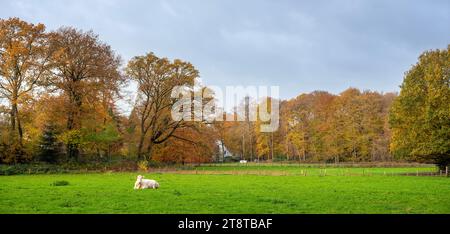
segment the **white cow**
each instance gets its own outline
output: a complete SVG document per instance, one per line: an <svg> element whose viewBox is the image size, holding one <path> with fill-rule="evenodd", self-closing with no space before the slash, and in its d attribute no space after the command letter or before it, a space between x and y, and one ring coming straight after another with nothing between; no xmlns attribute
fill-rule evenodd
<svg viewBox="0 0 450 234"><path fill-rule="evenodd" d="M157 189L159 188L159 184L157 181L148 179L142 179L145 177L141 175L138 175L137 178L136 183L135 181L134 189Z"/></svg>

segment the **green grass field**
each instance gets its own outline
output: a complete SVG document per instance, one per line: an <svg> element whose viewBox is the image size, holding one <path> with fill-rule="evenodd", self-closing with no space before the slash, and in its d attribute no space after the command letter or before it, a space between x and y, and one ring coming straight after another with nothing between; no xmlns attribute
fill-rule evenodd
<svg viewBox="0 0 450 234"><path fill-rule="evenodd" d="M445 177L429 176L401 176L397 174L434 171L431 167L408 168L328 168L326 176L321 175L324 169L298 166L241 166L232 165L220 167L201 167L197 169L205 174L157 173L108 173L0 176L0 213L265 213L410 213L450 213L450 179ZM157 179L162 188L156 190L133 190L133 185L137 174L142 174L149 178ZM52 186L53 182L62 180L70 182L68 186ZM307 176L301 176L301 170L308 170ZM279 172L274 175L266 175L268 172ZM227 174L231 172L243 172L243 174ZM250 173L256 171L263 172L259 175Z"/></svg>
<svg viewBox="0 0 450 234"><path fill-rule="evenodd" d="M310 176L308 175L317 176L353 176L378 175L389 176L402 174L403 175L428 175L436 172L436 168L428 165L423 165L412 167L364 167L360 166L356 167L337 167L332 164L328 166L324 165L314 164L263 164L251 163L253 164L223 164L200 166L195 168L195 171L200 173L204 172L230 174L244 174L267 175L303 175Z"/></svg>

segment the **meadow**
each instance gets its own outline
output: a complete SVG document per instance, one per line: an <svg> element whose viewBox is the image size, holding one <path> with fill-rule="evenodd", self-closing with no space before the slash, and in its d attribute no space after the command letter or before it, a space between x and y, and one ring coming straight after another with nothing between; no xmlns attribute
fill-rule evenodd
<svg viewBox="0 0 450 234"><path fill-rule="evenodd" d="M226 165L224 166L202 166L192 170L166 172L102 173L25 175L0 176L0 213L100 213L105 214L128 213L149 213L153 214L170 213L182 214L187 213L270 214L309 213L307 214L336 213L342 214L353 213L365 214L380 213L386 214L397 213L405 214L414 213L450 213L450 178L435 176L421 176L434 171L434 167L359 168L361 167L324 168L312 166L280 165L265 166L257 165ZM159 190L133 190L134 180L139 173L156 180L162 185ZM55 186L56 181L68 181L60 186Z"/></svg>

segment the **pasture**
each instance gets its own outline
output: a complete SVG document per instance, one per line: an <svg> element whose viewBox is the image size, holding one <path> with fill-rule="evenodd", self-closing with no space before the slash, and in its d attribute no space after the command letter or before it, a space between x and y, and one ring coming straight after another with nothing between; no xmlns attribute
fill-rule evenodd
<svg viewBox="0 0 450 234"><path fill-rule="evenodd" d="M362 214L381 213L450 213L450 178L435 176L417 176L436 170L432 167L374 168L328 168L324 168L288 165L290 166L228 165L224 166L204 166L187 171L137 173L102 173L0 176L0 213L101 213L105 214L126 213L150 213L154 214L167 213L226 213L241 214L260 213L264 214L277 213L313 214L328 213L358 213ZM159 190L133 190L134 181L139 173L156 180L162 185ZM54 186L59 181L68 181L60 186Z"/></svg>

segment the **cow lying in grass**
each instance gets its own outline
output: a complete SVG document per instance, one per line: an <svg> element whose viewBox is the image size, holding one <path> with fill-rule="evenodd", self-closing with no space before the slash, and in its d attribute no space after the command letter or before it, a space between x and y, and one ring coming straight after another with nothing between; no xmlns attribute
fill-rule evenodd
<svg viewBox="0 0 450 234"><path fill-rule="evenodd" d="M140 175L138 175L137 178L136 183L135 181L134 189L158 189L159 187L159 183L154 180L144 179L143 180L144 176Z"/></svg>

